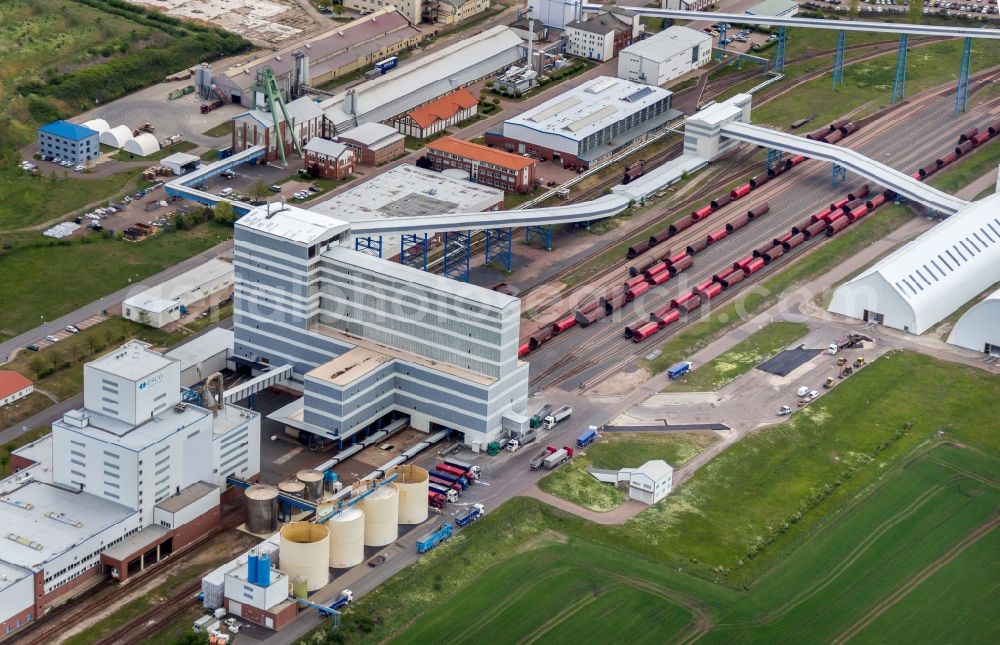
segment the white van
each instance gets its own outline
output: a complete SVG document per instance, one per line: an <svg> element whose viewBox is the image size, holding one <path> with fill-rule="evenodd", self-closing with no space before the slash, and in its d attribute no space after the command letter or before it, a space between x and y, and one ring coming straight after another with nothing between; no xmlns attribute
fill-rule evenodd
<svg viewBox="0 0 1000 645"><path fill-rule="evenodd" d="M233 193L234 192L233 188L229 188L227 187L220 192L220 196L223 197L227 197Z"/></svg>

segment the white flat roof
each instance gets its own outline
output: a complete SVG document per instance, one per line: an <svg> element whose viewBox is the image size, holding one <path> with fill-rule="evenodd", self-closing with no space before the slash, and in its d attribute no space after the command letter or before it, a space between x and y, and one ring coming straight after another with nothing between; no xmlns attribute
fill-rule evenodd
<svg viewBox="0 0 1000 645"><path fill-rule="evenodd" d="M201 161L200 157L183 152L177 152L163 158L160 162L162 164L168 164L170 163L180 165L184 165L190 163Z"/></svg>
<svg viewBox="0 0 1000 645"><path fill-rule="evenodd" d="M52 464L53 460L52 447L52 434L49 433L36 440L17 449L11 453L34 462L36 464L20 472L26 472L30 470L36 480L52 484Z"/></svg>
<svg viewBox="0 0 1000 645"><path fill-rule="evenodd" d="M712 36L701 31L682 26L675 25L648 38L639 41L623 49L623 53L629 53L658 62L664 62L676 55L692 48L705 42L711 43Z"/></svg>
<svg viewBox="0 0 1000 645"><path fill-rule="evenodd" d="M237 227L250 229L271 235L277 238L306 245L324 239L328 239L337 232L347 229L347 222L322 213L314 209L308 210L287 204L271 205L256 208L237 220Z"/></svg>
<svg viewBox="0 0 1000 645"><path fill-rule="evenodd" d="M578 141L649 106L671 95L669 90L607 76L602 76L584 83L517 116L506 120L505 124L517 125L531 130L550 133Z"/></svg>
<svg viewBox="0 0 1000 645"><path fill-rule="evenodd" d="M71 431L104 442L120 446L133 451L139 451L159 442L181 431L211 414L208 410L187 403L182 411L176 411L172 405L159 415L152 418L137 426L110 417L91 410L70 411L67 415L85 415L89 421L87 425L81 428L68 424L61 424Z"/></svg>
<svg viewBox="0 0 1000 645"><path fill-rule="evenodd" d="M215 327L168 352L164 354L169 358L180 361L182 371L207 360L220 353L232 351L234 344L234 331L219 327Z"/></svg>
<svg viewBox="0 0 1000 645"><path fill-rule="evenodd" d="M493 188L449 177L441 173L405 164L396 167L313 207L312 212L338 217L348 222L384 218L434 216L462 212L478 212L488 210L503 202L503 191Z"/></svg>
<svg viewBox="0 0 1000 645"><path fill-rule="evenodd" d="M139 381L175 362L160 353L151 350L149 344L136 340L132 340L116 350L87 363L86 366L133 381Z"/></svg>
<svg viewBox="0 0 1000 645"><path fill-rule="evenodd" d="M40 570L48 561L138 512L121 505L88 493L78 493L50 484L33 481L17 485L17 474L0 482L0 524L3 528L3 534L0 538L0 561L34 571ZM16 538L25 538L20 543Z"/></svg>
<svg viewBox="0 0 1000 645"><path fill-rule="evenodd" d="M177 300L184 294L191 292L203 285L214 281L234 272L233 264L216 257L193 269L160 284L150 287L143 292L125 300L123 304L132 306L157 313L177 304Z"/></svg>

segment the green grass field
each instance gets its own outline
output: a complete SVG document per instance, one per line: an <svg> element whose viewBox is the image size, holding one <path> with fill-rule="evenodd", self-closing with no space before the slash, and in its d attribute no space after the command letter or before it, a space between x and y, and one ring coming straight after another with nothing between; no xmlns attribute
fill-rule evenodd
<svg viewBox="0 0 1000 645"><path fill-rule="evenodd" d="M134 243L112 239L96 234L89 234L73 242L51 240L37 236L13 244L12 248L0 251L0 268L6 278L0 282L0 301L8 305L0 309L0 334L11 336L37 326L42 318L50 320L100 298L120 288L140 281L232 237L232 228L210 222L186 231L167 231L142 242Z"/></svg>
<svg viewBox="0 0 1000 645"><path fill-rule="evenodd" d="M0 170L0 194L5 196L0 202L0 232L30 227L48 222L93 203L106 201L123 192L127 186L137 181L138 175L134 172L122 172L106 178L90 180L76 179L74 170L61 168L54 170L48 175L26 173L16 167L8 166Z"/></svg>
<svg viewBox="0 0 1000 645"><path fill-rule="evenodd" d="M775 322L767 325L751 335L728 351L722 354L703 366L697 366L682 379L675 381L669 386L668 391L685 391L692 392L717 390L755 366L768 359L807 333L809 328L803 323Z"/></svg>
<svg viewBox="0 0 1000 645"><path fill-rule="evenodd" d="M624 491L609 484L599 482L585 470L587 466L615 470L625 467L635 467L654 459L662 459L675 468L681 466L713 443L718 439L714 433L627 433L607 432L602 434L598 442L576 454L571 462L554 471L539 482L539 487L545 491L594 511L607 512L617 507L627 499Z"/></svg>
<svg viewBox="0 0 1000 645"><path fill-rule="evenodd" d="M337 636L317 632L302 643L423 642L567 642L567 633L584 643L617 638L660 643L702 639L708 642L996 642L1000 631L990 609L1000 588L1000 569L997 509L1000 504L1000 446L990 404L1000 393L1000 377L913 354L896 352L871 364L785 425L750 436L724 452L668 498L621 527L600 527L528 499L514 499L457 535L351 607Z"/></svg>

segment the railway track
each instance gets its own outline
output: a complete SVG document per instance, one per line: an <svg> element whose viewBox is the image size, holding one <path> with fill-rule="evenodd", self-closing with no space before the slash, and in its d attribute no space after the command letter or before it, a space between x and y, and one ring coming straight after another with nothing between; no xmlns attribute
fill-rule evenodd
<svg viewBox="0 0 1000 645"><path fill-rule="evenodd" d="M556 336L542 347L557 355L532 380L532 388L543 388L568 379L574 387L585 388L610 376L649 351L621 338L621 326L630 318L644 318L646 312L663 306L680 292L669 287L655 292L655 297L646 299L638 306L632 306L616 312L601 329L582 335L576 330ZM709 219L710 223L694 227L663 244L676 250L686 245L689 240L704 236L710 227L717 227L739 208L744 208L756 201L767 200L779 214L763 221L763 229L750 225L743 230L756 231L750 236L738 237L739 242L730 242L728 252L714 253L711 258L701 260L695 255L695 265L684 274L685 280L680 280L681 290L689 289L691 285L704 280L716 270L730 264L769 237L775 236L829 198L830 189L822 178L821 165L817 162L807 174L797 177L800 185L813 184L809 192L816 195L816 202L809 206L801 205L802 195L787 196L787 184L772 182L755 191L733 210L725 211ZM920 167L929 156L938 154L953 142L958 133L948 130L922 139L892 162L900 168ZM884 119L871 124L857 140L859 145L884 140L893 128L899 129L895 121ZM750 286L725 291L721 298L712 299L712 304L725 304L762 281L760 274L754 274L742 282ZM941 96L941 91L931 91L909 102L910 109L926 106ZM970 115L986 120L990 110L1000 105L1000 99L994 99L979 106ZM669 328L664 336L669 337L700 316L690 316ZM992 71L980 75L977 81L981 88L999 76L1000 72ZM610 270L608 283L624 282L623 274ZM893 142L906 141L910 138L907 132L897 133L889 137ZM860 180L855 180L841 188L844 193ZM585 375L594 368L600 368L598 372ZM806 252L819 245L807 245ZM576 376L586 375L576 384ZM772 272L762 271L767 276Z"/></svg>

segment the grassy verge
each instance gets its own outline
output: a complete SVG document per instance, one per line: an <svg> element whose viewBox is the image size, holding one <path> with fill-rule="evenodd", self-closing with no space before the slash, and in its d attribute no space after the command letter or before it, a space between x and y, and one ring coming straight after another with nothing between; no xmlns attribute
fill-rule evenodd
<svg viewBox="0 0 1000 645"><path fill-rule="evenodd" d="M663 501L621 527L595 525L524 498L512 500L440 546L350 607L335 642L460 642L483 637L515 641L570 631L585 643L623 635L642 643L678 642L693 632L713 642L834 641L911 581L915 585L859 634L863 642L889 642L900 629L912 633L912 616L929 612L933 619L917 621L932 641L980 642L995 627L989 613L991 591L959 582L967 576L984 581L995 579L1000 563L986 555L1000 546L996 530L965 551L948 551L991 518L1000 500L996 477L1000 469L1000 440L992 430L990 402L1000 395L1000 378L910 353L893 353L872 364L780 428L751 435L722 453ZM625 590L655 594L659 614L640 620L641 632L631 632L642 605L629 602ZM946 555L956 556L925 582L918 577L922 569ZM330 643L331 632L320 631L301 643Z"/></svg>
<svg viewBox="0 0 1000 645"><path fill-rule="evenodd" d="M122 150L117 151L111 158L121 161L136 161L153 162L158 161L170 155L181 152L187 152L196 148L197 144L187 141L180 141L145 157L140 157Z"/></svg>
<svg viewBox="0 0 1000 645"><path fill-rule="evenodd" d="M300 203L311 201L337 188L356 180L359 176L351 174L338 180L334 180L323 177L317 177L311 180L306 177L294 176L291 178L301 181L307 181L320 189L319 192L309 192L307 196Z"/></svg>
<svg viewBox="0 0 1000 645"><path fill-rule="evenodd" d="M585 508L600 512L611 511L627 499L626 490L612 485L599 482L586 471L586 467L614 470L627 467L637 467L650 460L660 459L677 468L685 463L716 441L717 437L712 433L625 433L607 432L602 435L599 441L575 455L571 461L545 477L538 483L541 489Z"/></svg>
<svg viewBox="0 0 1000 645"><path fill-rule="evenodd" d="M808 332L808 326L802 323L782 322L773 322L762 328L729 350L702 366L697 366L681 380L674 381L668 391L710 391L717 390L760 363L770 358Z"/></svg>
<svg viewBox="0 0 1000 645"><path fill-rule="evenodd" d="M907 207L892 205L879 210L875 216L866 219L829 240L804 257L799 258L763 283L738 295L735 302L703 315L701 321L682 330L660 346L661 354L654 359L644 361L646 367L656 374L706 346L742 320L748 319L777 302L784 293L797 284L805 283L832 269L856 253L859 249L880 239L903 224L913 216Z"/></svg>
<svg viewBox="0 0 1000 645"><path fill-rule="evenodd" d="M407 150L418 150L424 147L428 144L442 137L452 135L448 130L443 130L423 139L418 138L408 135L405 136L405 141L404 145Z"/></svg>
<svg viewBox="0 0 1000 645"><path fill-rule="evenodd" d="M211 137L220 137L229 135L232 131L232 123L229 119L201 133L204 135Z"/></svg>
<svg viewBox="0 0 1000 645"><path fill-rule="evenodd" d="M43 174L38 173L30 174L9 166L0 170L0 195L4 196L0 203L0 231L31 227L54 219L92 203L106 200L121 192L137 178L136 173L131 171L124 172L100 179L88 180L74 179L75 172L62 168Z"/></svg>
<svg viewBox="0 0 1000 645"><path fill-rule="evenodd" d="M201 317L193 321L184 325L185 328L195 332L200 331L217 322L233 316L234 303L230 302L221 306L213 306L208 309L209 316Z"/></svg>
<svg viewBox="0 0 1000 645"><path fill-rule="evenodd" d="M51 320L130 284L134 284L232 237L232 228L209 222L187 231L167 230L143 242L130 243L94 234L88 234L70 241L33 237L22 239L4 239L0 241L10 247L0 251L0 261L3 265L5 278L0 284L0 301L6 305L0 310L0 330L11 335L25 331L38 325L40 319Z"/></svg>
<svg viewBox="0 0 1000 645"><path fill-rule="evenodd" d="M521 193L504 192L504 208L508 210L513 209L536 197L544 189L536 189L530 193L523 194Z"/></svg>

